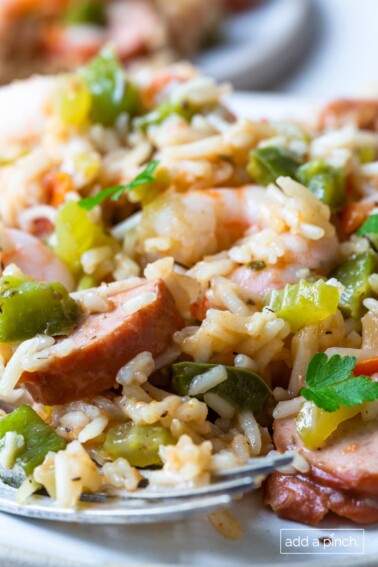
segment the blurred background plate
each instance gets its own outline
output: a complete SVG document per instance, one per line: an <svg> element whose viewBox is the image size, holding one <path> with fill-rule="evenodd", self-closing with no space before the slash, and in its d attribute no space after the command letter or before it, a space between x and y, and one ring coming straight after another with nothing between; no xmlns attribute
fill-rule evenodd
<svg viewBox="0 0 378 567"><path fill-rule="evenodd" d="M311 33L311 26L312 2L308 0L267 0L258 6L229 17L223 24L220 43L197 56L194 62L201 67L203 71L219 80L231 81L238 88L260 88L277 79L277 73L281 74L295 62L302 54L310 39Z"/></svg>

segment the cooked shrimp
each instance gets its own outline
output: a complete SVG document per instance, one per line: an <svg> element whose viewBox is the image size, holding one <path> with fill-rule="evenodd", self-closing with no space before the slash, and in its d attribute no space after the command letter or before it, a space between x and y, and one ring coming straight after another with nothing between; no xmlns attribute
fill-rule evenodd
<svg viewBox="0 0 378 567"><path fill-rule="evenodd" d="M42 133L46 122L47 114L47 106L56 84L54 78L42 77L32 77L32 78L0 88L0 122L1 126L0 135L0 145L11 143L28 143L38 138Z"/></svg>
<svg viewBox="0 0 378 567"><path fill-rule="evenodd" d="M176 261L186 266L191 266L206 256L228 248L243 235L249 226L259 224L260 216L259 203L264 199L264 190L256 186L249 186L239 189L215 189L204 191L192 191L185 194L166 194L157 199L150 205L144 209L142 220L138 232L139 250L150 259L161 254L173 256Z"/></svg>
<svg viewBox="0 0 378 567"><path fill-rule="evenodd" d="M269 265L258 271L248 266L242 266L236 269L231 276L232 280L250 293L253 299L259 301L263 300L267 292L273 289L281 289L287 284L293 284L309 274L310 270L322 275L327 275L336 264L339 256L339 246L336 236L325 237L316 241L307 240L299 235L294 236L289 234L281 236L287 245L293 244L293 248L287 247L285 255L274 265Z"/></svg>
<svg viewBox="0 0 378 567"><path fill-rule="evenodd" d="M233 189L213 189L204 191L194 190L184 194L165 194L145 208L138 231L139 252L149 259L163 255L173 256L176 261L186 266L191 266L206 256L225 250L236 244L229 252L230 256L236 263L247 264L256 259L271 264L278 263L308 265L308 255L312 257L310 269L326 272L334 262L338 246L335 230L329 222L329 209L322 204L304 187L289 179L283 178L278 181L283 189L282 193L277 187L272 186L267 189L252 185Z"/></svg>
<svg viewBox="0 0 378 567"><path fill-rule="evenodd" d="M39 239L19 230L13 229L5 229L1 236L3 251L2 249L1 260L4 267L10 264L14 264L24 273L29 276L41 281L57 281L61 283L71 292L74 288L74 280L72 275L69 270L61 260L55 256L51 250Z"/></svg>

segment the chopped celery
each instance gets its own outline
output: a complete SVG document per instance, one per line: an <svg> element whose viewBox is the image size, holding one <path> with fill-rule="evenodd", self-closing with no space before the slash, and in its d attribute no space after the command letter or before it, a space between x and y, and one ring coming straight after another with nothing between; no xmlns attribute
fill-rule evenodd
<svg viewBox="0 0 378 567"><path fill-rule="evenodd" d="M170 432L167 428L160 425L134 425L130 423L123 423L113 427L106 433L106 438L100 450L101 456L106 459L116 459L122 457L128 460L129 464L136 467L146 467L162 464L159 454L159 447L162 445L172 445L176 443Z"/></svg>
<svg viewBox="0 0 378 567"><path fill-rule="evenodd" d="M79 75L84 79L91 93L92 101L89 117L92 123L97 123L107 126L112 126L121 113L126 113L132 116L136 113L139 105L139 96L137 90L134 85L126 80L125 73L120 63L117 59L112 49L105 47L97 57L79 71Z"/></svg>
<svg viewBox="0 0 378 567"><path fill-rule="evenodd" d="M92 276L88 275L83 275L78 282L77 286L77 290L79 291L86 290L91 288L96 287L97 283L95 279Z"/></svg>
<svg viewBox="0 0 378 567"><path fill-rule="evenodd" d="M265 381L257 374L249 370L231 366L225 366L228 377L225 381L210 389L208 393L214 393L232 405L237 409L244 409L252 411L259 421L265 422L267 417L265 412L267 403L271 398L272 393ZM189 362L180 362L172 365L171 372L172 384L175 391L181 396L188 395L191 385L196 376L203 374L216 366L215 364L208 364ZM204 398L201 395L195 397Z"/></svg>
<svg viewBox="0 0 378 567"><path fill-rule="evenodd" d="M326 440L337 428L339 424L353 417L361 412L361 405L350 407L343 407L333 412L328 412L316 406L314 402L306 401L302 406L296 420L296 429L304 444L308 449L315 450L323 446Z"/></svg>
<svg viewBox="0 0 378 567"><path fill-rule="evenodd" d="M362 147L358 148L358 155L361 163L363 164L371 162L375 160L376 153L376 149L375 146L364 146L366 147Z"/></svg>
<svg viewBox="0 0 378 567"><path fill-rule="evenodd" d="M56 219L56 246L54 250L57 255L65 262L75 276L80 276L81 272L81 267L80 260L83 253L90 249L106 245L115 246L115 241L105 233L102 225L94 223L90 220L87 212L78 204L74 202L68 202L58 212Z"/></svg>
<svg viewBox="0 0 378 567"><path fill-rule="evenodd" d="M10 468L4 467L0 467L0 477L5 483L18 488L26 478L33 473L34 469L43 462L48 452L56 452L64 449L67 446L65 440L58 436L53 429L46 424L31 407L23 405L18 408L0 420L0 451L8 449L4 447L6 440L6 433L13 432L23 437L23 444L19 447L14 447L14 466Z"/></svg>
<svg viewBox="0 0 378 567"><path fill-rule="evenodd" d="M88 119L92 101L92 96L87 85L83 79L77 75L71 74L63 77L59 82L59 87L55 99L55 110L58 115L64 124L79 127L84 125Z"/></svg>
<svg viewBox="0 0 378 567"><path fill-rule="evenodd" d="M38 334L57 335L62 335L72 330L80 317L81 311L78 303L70 297L63 285L57 282L39 282L27 277L9 276L3 276L0 280L0 343L7 343L19 342L33 337Z"/></svg>
<svg viewBox="0 0 378 567"><path fill-rule="evenodd" d="M358 319L361 317L364 311L363 300L370 295L373 295L369 281L369 277L377 270L377 259L376 255L371 249L359 255L353 256L342 263L333 271L332 276L341 282L345 288L340 298L340 308L346 316Z"/></svg>
<svg viewBox="0 0 378 567"><path fill-rule="evenodd" d="M312 160L299 167L296 176L299 181L303 184L321 201L330 207L334 211L341 209L345 202L345 177L343 171L333 167L321 160Z"/></svg>
<svg viewBox="0 0 378 567"><path fill-rule="evenodd" d="M255 181L261 185L266 186L270 183L274 183L279 176L289 176L294 178L298 167L300 164L288 151L283 148L268 146L252 150L247 168L248 173Z"/></svg>
<svg viewBox="0 0 378 567"><path fill-rule="evenodd" d="M90 24L102 26L106 24L106 9L103 0L75 0L70 3L66 12L64 20L67 25L71 25Z"/></svg>
<svg viewBox="0 0 378 567"><path fill-rule="evenodd" d="M336 313L338 307L339 297L339 290L335 287L327 284L322 280L312 283L302 280L297 284L292 285L287 284L283 290L274 290L269 294L265 303L271 309L275 312L277 316L286 320L290 323L292 330L295 332L304 326L318 322Z"/></svg>
<svg viewBox="0 0 378 567"><path fill-rule="evenodd" d="M143 116L139 117L134 120L134 126L138 129L145 130L150 126L160 124L170 116L175 114L183 118L189 123L193 116L201 111L201 107L189 103L184 100L176 103L168 101L163 102L153 110Z"/></svg>

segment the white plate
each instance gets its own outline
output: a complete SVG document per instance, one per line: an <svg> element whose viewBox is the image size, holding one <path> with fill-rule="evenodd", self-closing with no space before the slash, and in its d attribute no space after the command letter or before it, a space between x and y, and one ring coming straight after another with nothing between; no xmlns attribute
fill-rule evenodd
<svg viewBox="0 0 378 567"><path fill-rule="evenodd" d="M234 504L231 510L243 525L245 537L237 541L226 540L217 533L206 519L146 526L98 526L51 523L0 514L0 564L9 567L66 567L107 566L112 567L149 566L244 567L248 566L273 567L292 565L317 566L326 563L327 567L349 567L376 566L378 554L378 527L373 526L365 528L365 551L363 555L324 556L303 554L295 555L280 555L280 529L307 528L303 525L279 519L261 504L261 493L257 492L246 497L240 502ZM229 103L237 114L252 117L283 118L294 117L311 118L319 105L312 102L277 96L236 94L231 97ZM324 530L361 528L351 523L334 517L322 522L321 528L311 531L312 537L324 537Z"/></svg>
<svg viewBox="0 0 378 567"><path fill-rule="evenodd" d="M308 23L311 18L311 0L266 0L260 6L243 12L227 19L223 26L221 43L213 48L201 53L194 62L200 66L205 73L218 79L231 81L237 88L265 88L278 73L282 73L298 56L303 51L306 44L310 39L312 27Z"/></svg>

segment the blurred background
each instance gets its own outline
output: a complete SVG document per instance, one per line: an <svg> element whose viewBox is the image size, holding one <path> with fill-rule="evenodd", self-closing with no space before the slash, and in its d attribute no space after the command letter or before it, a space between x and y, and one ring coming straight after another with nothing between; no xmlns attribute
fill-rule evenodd
<svg viewBox="0 0 378 567"><path fill-rule="evenodd" d="M376 23L378 16L378 0L0 0L0 82L4 83L36 73L47 73L76 68L97 53L103 44L112 42L126 67L137 68L144 65L161 66L181 59L190 59L207 73L219 79L232 81L237 89L283 92L314 98L375 93L378 82L378 66L374 64L378 46Z"/></svg>

